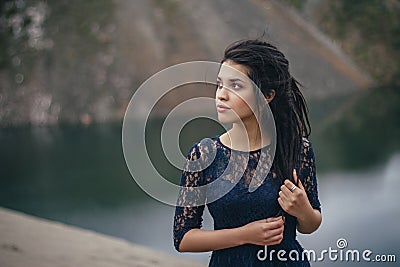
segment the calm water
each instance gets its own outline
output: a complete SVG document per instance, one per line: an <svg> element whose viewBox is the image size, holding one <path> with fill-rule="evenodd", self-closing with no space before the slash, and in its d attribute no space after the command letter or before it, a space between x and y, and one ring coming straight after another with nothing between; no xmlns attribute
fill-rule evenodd
<svg viewBox="0 0 400 267"><path fill-rule="evenodd" d="M124 161L121 144L121 125L109 125L44 127L40 128L9 128L0 130L0 168L1 172L0 187L0 206L55 220L115 236L175 254L172 241L173 207L157 202L140 190L131 177ZM320 196L324 216L321 228L311 236L300 235L299 239L306 248L313 249L318 253L324 249L337 249L336 242L339 238L346 238L349 249L370 249L375 254L395 254L400 261L400 215L398 190L400 186L400 154L394 154L389 161L382 165L356 172L318 173ZM194 141L222 131L222 127L198 120L182 130L188 139L180 140L183 154ZM149 148L151 156L160 155L157 133L161 124L155 121L151 126ZM172 181L177 182L180 171L168 166L164 157L156 157L154 161ZM179 255L207 262L211 253L187 253ZM212 230L212 220L206 210L204 221L204 228ZM313 266L328 266L333 263L326 259L324 263L314 263ZM337 261L334 266L347 266L352 264ZM202 129L200 136L198 129ZM384 263L390 266L395 264Z"/></svg>

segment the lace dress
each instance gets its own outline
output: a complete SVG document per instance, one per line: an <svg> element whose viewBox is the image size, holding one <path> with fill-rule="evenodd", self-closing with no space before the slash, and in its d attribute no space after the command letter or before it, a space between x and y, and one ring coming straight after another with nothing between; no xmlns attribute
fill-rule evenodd
<svg viewBox="0 0 400 267"><path fill-rule="evenodd" d="M257 167L258 161L267 163L268 167L272 165L272 158L269 154L269 146L254 151L244 152L234 150L222 144L219 135L208 139L208 142L200 141L191 147L187 156L188 162L195 162L200 165L211 161L209 157L213 156L212 163L202 170L194 172L184 168L179 185L189 187L197 187L207 185L220 177L218 184L207 188L206 193L199 191L195 196L199 206L187 205L193 203L193 200L187 201L188 190L181 190L176 203L182 206L176 206L174 218L173 237L175 249L179 252L179 246L184 236L189 230L202 227L202 214L206 205L214 221L214 230L240 227L250 222L275 216L282 210L277 200L280 186L279 179L274 179L275 173L269 172L265 175L254 175ZM248 244L212 251L209 266L228 267L244 266L310 266L309 262L301 257L303 249L296 239L296 218L287 214L286 216L283 241L279 244L267 247L266 259L259 259L256 254L261 250L265 250L264 246ZM306 190L308 198L313 208L321 210L318 197L315 160L311 142L303 137L303 147L300 165L296 170ZM222 197L210 203L206 203L206 199L211 199L225 186L232 189ZM293 250L297 250L300 260L291 260L288 253ZM286 250L284 256L288 261L279 260L276 255L279 250ZM242 174L239 181L234 180L235 174ZM248 189L252 184L258 187L253 191ZM269 255L272 250L275 250L275 254ZM214 155L209 151L217 151ZM296 257L292 252L292 259ZM261 168L261 173L266 171ZM266 165L260 163L261 167ZM267 177L262 179L256 177ZM229 167L231 171L226 171ZM264 256L263 252L260 257Z"/></svg>

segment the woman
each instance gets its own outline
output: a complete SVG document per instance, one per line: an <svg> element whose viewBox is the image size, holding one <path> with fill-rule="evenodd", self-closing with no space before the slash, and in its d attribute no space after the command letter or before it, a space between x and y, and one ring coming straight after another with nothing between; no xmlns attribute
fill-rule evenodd
<svg viewBox="0 0 400 267"><path fill-rule="evenodd" d="M180 191L174 217L174 245L178 252L200 252L213 251L208 266L309 266L309 261L302 255L303 249L296 239L296 229L301 233L312 233L320 226L322 218L317 188L315 160L311 142L308 139L311 131L307 113L307 107L296 80L289 74L289 63L282 53L274 46L261 40L248 39L235 42L226 48L217 80L216 99L218 118L222 123L232 123L232 128L225 133L211 138L208 142L198 142L190 148L187 158L187 164L182 173L181 185L187 189ZM265 113L258 114L260 102L256 92L262 92L262 102L269 107L275 121L276 131L268 131L259 122L262 116L269 122L273 119ZM206 204L214 221L214 230L201 230L203 210ZM190 192L195 193L197 203L187 200ZM194 171L186 167L194 162L200 167ZM192 191L201 186L209 186L206 191ZM276 147L275 157L271 156L275 139ZM248 190L253 185L255 190ZM226 191L219 195L219 191Z"/></svg>

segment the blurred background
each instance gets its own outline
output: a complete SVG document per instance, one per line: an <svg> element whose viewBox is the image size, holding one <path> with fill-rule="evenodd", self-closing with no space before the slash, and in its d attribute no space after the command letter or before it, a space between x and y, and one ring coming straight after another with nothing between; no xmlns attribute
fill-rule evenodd
<svg viewBox="0 0 400 267"><path fill-rule="evenodd" d="M304 247L318 251L331 247L335 249L337 239L346 238L349 249L371 249L375 254L395 254L400 257L399 221L400 126L400 2L396 0L331 1L325 0L296 0L274 1L261 0L215 1L149 0L45 1L1 0L0 8L0 206L108 234L170 253L207 263L210 253L178 253L173 249L172 232L174 207L157 202L142 191L132 179L124 161L121 138L123 116L129 102L136 89L150 76L171 65L194 60L220 61L226 46L233 41L243 38L264 36L284 52L290 62L292 74L304 85L303 92L308 104L312 128L310 139L314 148L324 224L312 236L298 235ZM151 115L146 131L146 140L151 158L158 170L178 184L181 171L169 165L160 148L160 130L164 118L173 107L186 99L198 96L214 96L213 88L191 86L186 90L180 87L166 95ZM181 150L184 155L193 143L222 132L223 128L218 123L205 119L196 119L185 125L179 137ZM212 220L206 210L204 227L212 230ZM355 263L335 263L348 266ZM324 267L334 263L324 262Z"/></svg>

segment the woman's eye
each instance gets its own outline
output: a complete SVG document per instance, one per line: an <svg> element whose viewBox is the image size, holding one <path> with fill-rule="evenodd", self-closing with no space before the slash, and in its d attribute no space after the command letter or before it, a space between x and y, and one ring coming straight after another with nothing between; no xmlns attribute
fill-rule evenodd
<svg viewBox="0 0 400 267"><path fill-rule="evenodd" d="M241 85L237 83L233 83L232 86L234 89L239 89L243 87Z"/></svg>

